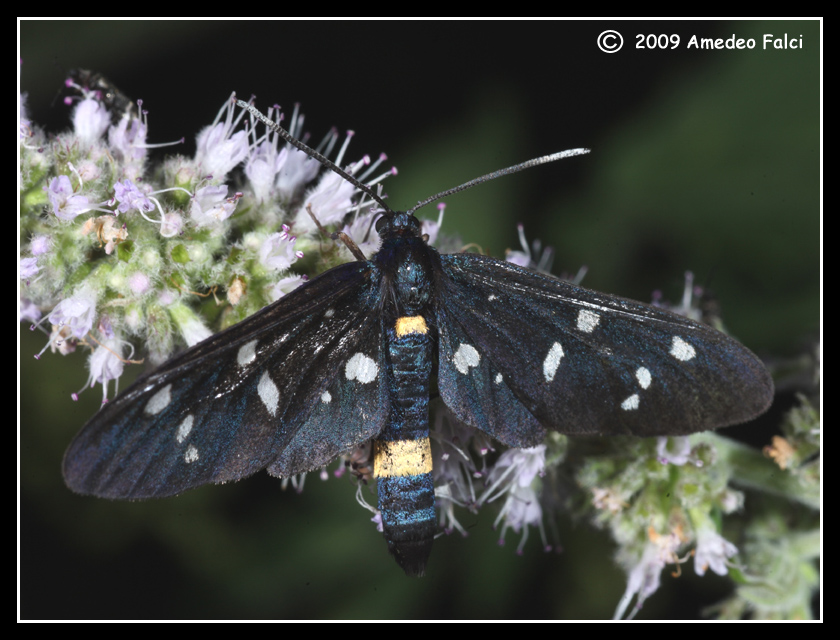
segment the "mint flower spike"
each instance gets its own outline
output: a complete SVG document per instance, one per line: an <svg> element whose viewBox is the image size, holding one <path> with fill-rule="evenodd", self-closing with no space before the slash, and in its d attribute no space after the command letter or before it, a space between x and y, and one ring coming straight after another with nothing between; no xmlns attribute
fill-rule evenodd
<svg viewBox="0 0 840 640"><path fill-rule="evenodd" d="M59 145L22 146L22 189L27 189L26 177L31 176L41 199L21 202L21 228L33 238L19 260L21 279L21 318L42 327L47 320L53 327L39 357L48 349L65 355L81 344L91 347L86 387L102 384L105 400L127 364L121 359L130 347L125 337L145 342L155 363L164 360L174 349L178 340L191 345L210 335L209 323L192 308L191 292L197 285L237 288L228 298L251 311L291 291L307 278L289 271L304 254L300 242L287 223L282 232L255 231L254 244L246 247L231 244L229 231L243 232L230 220L239 200L247 197L250 210L256 210L257 181L245 182L243 191L234 192L220 180L245 159L252 167L259 150L271 149L275 163L263 195L273 199L264 221L292 222L291 213L275 202L289 168L298 163L294 184L285 186L299 195L307 186L324 189L324 180L313 186L321 166L268 130L258 138L253 129L242 128L244 112L236 113L233 103L225 100L212 124L200 131L195 158L169 157L162 171L147 167L148 145L149 122L140 100L135 110L123 95L118 103L96 89L104 84L89 73L92 88L70 81L79 96L72 99L72 130L58 135ZM368 212L371 200L345 196L346 187L338 184L339 189L326 192L332 208ZM377 184L396 171L381 172L384 153L373 163L366 157L353 162L350 169ZM330 130L319 145L320 153L337 153L342 164L348 153L349 137L340 142L336 130ZM47 138L26 117L25 104L21 96L24 143ZM290 127L301 139L304 118L296 105ZM159 234L151 237L140 225L147 221L157 226ZM45 202L53 223L38 217ZM159 197L168 192L189 195L164 201ZM56 157L56 151L71 148L75 154ZM250 234L255 220L241 218ZM238 261L225 260L230 252L237 252ZM188 228L194 236L181 235Z"/></svg>
<svg viewBox="0 0 840 640"><path fill-rule="evenodd" d="M209 323L182 298L203 285L211 289L230 288L228 300L240 318L291 291L306 279L290 271L305 248L287 226L276 236L247 217L230 222L240 199L248 199L248 207L275 229L294 218L277 199L277 183L298 158L309 160L293 188L298 194L317 178L319 165L269 131L259 137L242 127L245 112L237 113L229 100L222 105L214 122L200 133L196 158L169 157L162 170L145 170L148 128L146 111L128 108L108 126L104 115L117 105L78 85L81 96L73 108L74 130L58 135L59 145L33 149L22 145L24 167L35 166L40 173L30 172L44 201L21 207L21 228L34 236L27 254L20 255L21 289L21 318L41 324L47 320L54 326L40 356L48 348L63 354L73 351L78 343L87 344L97 353L91 364L91 380L102 384L117 379L123 368L90 339L121 355L126 351L118 340L130 337L148 345L153 362L162 362L180 341L191 345L210 335ZM255 197L258 185L245 181L241 193L218 181L239 163L255 166L254 156L268 148L287 163L273 167L268 188L262 192L272 200L264 208ZM349 139L339 146L335 130L325 136L320 146L323 153L340 152L339 162L347 155ZM367 212L368 207L338 192L338 206ZM113 327L113 337L88 332L105 318ZM352 163L351 170L361 172L370 165L381 168L384 154L372 164L366 158ZM37 215L46 202L57 224L44 225ZM24 124L28 139L44 137L28 119ZM292 127L299 137L304 119L296 107ZM62 147L79 151L70 159L52 157ZM372 172L365 178L378 182L394 172ZM147 221L157 226L159 233L150 237L141 225ZM230 237L247 235L246 247L232 244ZM68 281L79 280L68 293ZM81 266L85 276L73 276ZM234 252L238 260L225 259ZM171 193L169 201L158 198ZM107 168L100 160L109 157Z"/></svg>

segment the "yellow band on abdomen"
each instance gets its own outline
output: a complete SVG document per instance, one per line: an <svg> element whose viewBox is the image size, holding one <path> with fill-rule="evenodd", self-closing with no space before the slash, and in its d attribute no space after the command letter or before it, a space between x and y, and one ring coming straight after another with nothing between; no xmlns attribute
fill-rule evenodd
<svg viewBox="0 0 840 640"><path fill-rule="evenodd" d="M399 337L413 333L426 334L428 331L428 327L423 317L421 316L406 316L397 319L395 329L397 337Z"/></svg>
<svg viewBox="0 0 840 640"><path fill-rule="evenodd" d="M374 441L374 477L390 477L414 475L432 472L432 460L429 437L416 440L388 441Z"/></svg>

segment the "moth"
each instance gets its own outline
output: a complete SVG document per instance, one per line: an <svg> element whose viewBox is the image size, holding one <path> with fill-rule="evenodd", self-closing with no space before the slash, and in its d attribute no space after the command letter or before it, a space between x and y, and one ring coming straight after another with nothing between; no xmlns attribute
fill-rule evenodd
<svg viewBox="0 0 840 640"><path fill-rule="evenodd" d="M429 198L406 212L392 211L374 191L295 138L249 104L239 101L268 127L373 198L383 211L376 224L382 242L378 252L367 258L353 245L355 260L325 272L249 318L175 356L101 408L70 444L63 463L64 478L73 491L109 498L135 499L171 496L204 484L236 481L262 470L283 478L318 469L361 444L371 441L379 507L388 548L408 576L423 576L437 527L429 431L429 398L435 391L458 419L510 447L533 447L551 430L570 435L681 435L743 422L765 411L773 396L773 381L761 361L742 344L706 325L646 304L589 290L530 269L474 253L441 254L427 243L414 212L430 202L501 175L588 151L579 149L546 156L488 175Z"/></svg>

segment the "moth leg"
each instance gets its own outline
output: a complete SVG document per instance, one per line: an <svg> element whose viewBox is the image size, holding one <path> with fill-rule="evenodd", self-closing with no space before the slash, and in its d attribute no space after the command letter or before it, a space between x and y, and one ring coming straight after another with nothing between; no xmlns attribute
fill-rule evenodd
<svg viewBox="0 0 840 640"><path fill-rule="evenodd" d="M341 231L330 233L323 227L315 215L311 208L311 204L307 204L306 209L313 221L321 232L329 237L334 241L341 240L354 256L357 260L365 261L368 260L355 243L348 235Z"/></svg>

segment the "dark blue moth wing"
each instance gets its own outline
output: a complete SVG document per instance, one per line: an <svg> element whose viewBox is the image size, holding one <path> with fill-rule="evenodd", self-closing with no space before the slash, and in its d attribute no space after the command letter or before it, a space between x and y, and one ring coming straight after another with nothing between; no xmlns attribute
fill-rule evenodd
<svg viewBox="0 0 840 640"><path fill-rule="evenodd" d="M266 467L274 475L287 476L316 469L352 447L371 438L382 429L387 412L386 390L379 372L385 370L379 301L380 270L372 263L359 261L342 265L323 274L238 325L213 336L164 364L162 368L139 379L114 401L105 405L75 438L64 457L64 476L69 487L78 492L113 498L146 498L172 495L203 484L238 480Z"/></svg>
<svg viewBox="0 0 840 640"><path fill-rule="evenodd" d="M476 254L441 255L442 271L438 278L437 324L439 335L439 388L442 399L462 421L483 430L508 446L534 446L545 435L540 425L568 434L630 434L640 436L685 434L742 422L764 411L772 400L773 383L765 367L748 349L713 328L649 305L591 291L534 271Z"/></svg>

